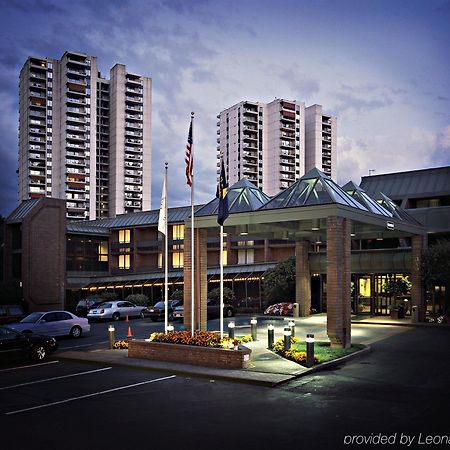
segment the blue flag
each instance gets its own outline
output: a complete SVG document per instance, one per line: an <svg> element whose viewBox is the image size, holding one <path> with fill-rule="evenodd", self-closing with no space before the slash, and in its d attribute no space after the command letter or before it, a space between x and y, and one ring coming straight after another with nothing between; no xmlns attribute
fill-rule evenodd
<svg viewBox="0 0 450 450"><path fill-rule="evenodd" d="M228 205L228 185L226 177L225 170L223 162L223 159L221 159L221 167L219 180L217 188L216 196L219 200L218 216L217 220L219 225L223 225L229 214Z"/></svg>

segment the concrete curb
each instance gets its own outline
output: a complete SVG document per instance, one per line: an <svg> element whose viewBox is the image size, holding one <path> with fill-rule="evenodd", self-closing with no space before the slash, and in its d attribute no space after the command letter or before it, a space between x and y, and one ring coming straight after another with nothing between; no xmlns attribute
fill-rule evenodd
<svg viewBox="0 0 450 450"><path fill-rule="evenodd" d="M169 373L180 376L205 378L212 380L218 380L256 385L268 387L273 387L281 383L293 379L293 375L280 374L272 373L241 370L232 371L218 370L193 365L188 367L177 367L173 364L169 364L165 366L157 366L145 364L144 360L133 358L123 357L121 360L104 357L89 355L83 352L65 352L57 355L59 359L89 363L102 363L117 367L130 368L140 370Z"/></svg>
<svg viewBox="0 0 450 450"><path fill-rule="evenodd" d="M292 375L292 379L297 379L316 372L328 370L336 366L346 363L350 360L359 358L372 351L371 345L367 345L365 348L356 351L350 354L334 360L321 363L311 368L306 369L303 373ZM276 386L283 384L293 380L287 380L285 381L280 381Z"/></svg>
<svg viewBox="0 0 450 450"><path fill-rule="evenodd" d="M355 320L354 322L352 319L351 324L360 325L375 325L392 326L415 327L440 327L445 328L450 327L450 323L441 323L443 324L435 323L423 322L415 323L407 322L409 323L390 322L376 321L378 322L360 320L362 321Z"/></svg>
<svg viewBox="0 0 450 450"><path fill-rule="evenodd" d="M244 369L240 370L232 370L212 369L194 365L187 367L172 363L156 362L149 364L147 360L125 357L118 353L116 358L97 352L92 354L84 352L67 351L57 355L59 359L83 362L86 363L103 363L118 367L131 368L140 370L170 373L181 376L190 377L195 377L263 386L268 387L276 387L307 375L317 372L329 369L371 352L371 347L369 345L362 349L345 356L332 361L325 362L299 373L293 374L285 374L262 372ZM112 350L115 352L121 352L121 350Z"/></svg>

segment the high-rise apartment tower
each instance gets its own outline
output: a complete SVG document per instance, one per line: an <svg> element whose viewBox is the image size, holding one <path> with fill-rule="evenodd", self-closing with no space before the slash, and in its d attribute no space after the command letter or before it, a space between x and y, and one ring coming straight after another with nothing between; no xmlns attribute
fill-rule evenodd
<svg viewBox="0 0 450 450"><path fill-rule="evenodd" d="M35 197L46 196L66 199L67 218L79 220L112 217L118 214L151 209L151 78L127 73L124 65L117 64L110 70L110 80L102 78L97 69L96 57L74 52L65 52L61 59L29 57L20 72L19 127L19 201Z"/></svg>
<svg viewBox="0 0 450 450"><path fill-rule="evenodd" d="M336 118L322 113L322 108L319 104L308 107L302 102L280 99L276 99L268 104L257 102L243 101L223 111L217 116L218 152L218 159L223 155L230 185L244 177L247 178L269 195L273 195L288 187L297 179L313 167L317 167L335 179L336 175Z"/></svg>

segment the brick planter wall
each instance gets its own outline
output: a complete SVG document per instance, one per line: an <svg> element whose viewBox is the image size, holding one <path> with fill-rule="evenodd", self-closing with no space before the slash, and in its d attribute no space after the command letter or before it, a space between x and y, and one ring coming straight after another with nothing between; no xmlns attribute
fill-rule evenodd
<svg viewBox="0 0 450 450"><path fill-rule="evenodd" d="M237 369L248 368L250 365L250 356L251 350L241 346L238 350L232 350L220 348L203 347L178 344L172 344L157 342L150 342L143 340L129 340L128 357L180 363L228 369Z"/></svg>

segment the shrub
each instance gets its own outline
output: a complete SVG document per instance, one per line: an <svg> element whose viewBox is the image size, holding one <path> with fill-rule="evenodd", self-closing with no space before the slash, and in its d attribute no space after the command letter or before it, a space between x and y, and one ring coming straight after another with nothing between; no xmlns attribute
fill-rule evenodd
<svg viewBox="0 0 450 450"><path fill-rule="evenodd" d="M234 292L229 288L224 286L223 291L223 296L224 302L228 303L232 303L235 299ZM218 288L212 289L208 294L208 298L215 300L220 300L220 287Z"/></svg>
<svg viewBox="0 0 450 450"><path fill-rule="evenodd" d="M140 306L146 306L148 305L149 297L143 294L131 294L126 297L126 300Z"/></svg>
<svg viewBox="0 0 450 450"><path fill-rule="evenodd" d="M128 342L124 340L114 341L113 348L116 349L128 349Z"/></svg>
<svg viewBox="0 0 450 450"><path fill-rule="evenodd" d="M180 290L178 289L174 291L170 297L171 300L183 300L183 290Z"/></svg>

